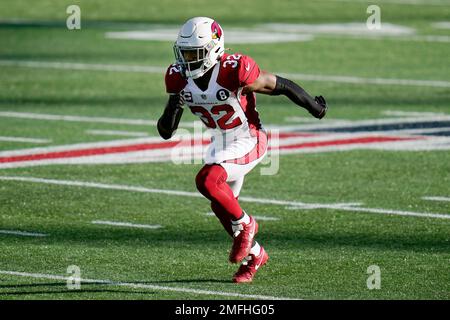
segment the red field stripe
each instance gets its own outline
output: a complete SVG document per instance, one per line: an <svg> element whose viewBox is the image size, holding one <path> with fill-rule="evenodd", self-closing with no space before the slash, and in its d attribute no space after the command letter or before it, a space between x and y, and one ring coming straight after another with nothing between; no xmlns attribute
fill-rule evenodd
<svg viewBox="0 0 450 320"><path fill-rule="evenodd" d="M0 163L8 163L24 161L30 161L54 159L72 158L85 156L89 156L109 154L129 152L158 149L165 149L177 146L177 145L184 146L189 146L188 141L168 141L170 142L152 143L147 143L131 145L110 147L102 147L86 149L52 152L18 156L4 157L0 157ZM191 144L197 143L206 144L211 142L207 140L191 140Z"/></svg>
<svg viewBox="0 0 450 320"><path fill-rule="evenodd" d="M397 137L381 136L371 136L369 137L363 137L342 139L322 141L312 142L308 142L283 146L278 147L280 150L285 149L293 149L315 147L319 147L336 145L359 144L365 144L381 142L388 142L401 141L414 140L421 139L416 137L412 138Z"/></svg>
<svg viewBox="0 0 450 320"><path fill-rule="evenodd" d="M313 133L294 132L280 132L278 135L279 138L283 139L287 138L306 137L318 136L321 134ZM271 139L272 135L271 131L269 131L268 134L268 138Z"/></svg>

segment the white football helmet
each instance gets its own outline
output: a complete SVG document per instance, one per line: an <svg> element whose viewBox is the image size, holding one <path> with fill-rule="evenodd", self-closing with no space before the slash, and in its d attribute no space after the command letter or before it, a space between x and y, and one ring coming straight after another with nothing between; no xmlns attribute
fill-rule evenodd
<svg viewBox="0 0 450 320"><path fill-rule="evenodd" d="M195 79L202 76L216 64L225 51L224 44L224 36L223 31L219 24L212 19L205 17L196 17L189 20L184 24L179 32L178 37L174 45L174 52L177 64L180 66L185 76Z"/></svg>

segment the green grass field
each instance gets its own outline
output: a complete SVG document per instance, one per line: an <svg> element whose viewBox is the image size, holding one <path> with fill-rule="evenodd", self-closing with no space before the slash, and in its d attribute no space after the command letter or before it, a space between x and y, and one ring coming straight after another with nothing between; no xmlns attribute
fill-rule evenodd
<svg viewBox="0 0 450 320"><path fill-rule="evenodd" d="M235 2L185 1L20 1L0 1L0 299L225 299L267 297L311 299L450 299L450 141L442 140L441 147L413 150L359 148L351 150L281 154L278 174L270 176L261 175L258 167L247 176L241 196L269 200L264 203L243 200L242 207L251 214L274 218L260 221L260 231L257 238L270 255L269 263L260 270L252 285L234 285L230 279L238 267L227 262L231 241L216 218L205 215L211 211L207 200L196 195L194 177L201 167L199 163L179 165L169 162L101 164L56 164L3 168L2 159L26 149L131 139L119 135L92 135L92 130L139 132L155 138L158 134L155 125L145 124L40 120L32 117L6 116L7 112L116 119L157 120L165 104L164 72L85 70L58 67L55 63L80 63L88 69L93 65L151 66L163 69L173 62L172 41L137 41L105 38L105 32L152 29L156 24L179 27L188 17L204 15L218 19L227 35L227 28L255 28L264 23L316 24L366 23L368 1L247 1L236 6ZM415 2L379 0L382 21L414 29L415 35L371 37L332 33L315 34L312 41L226 45L232 50L252 56L262 68L273 72L298 75L297 82L314 95L325 95L330 106L328 117L319 123L324 126L342 121L353 124L376 119L380 121L399 119L388 112L417 113L416 122L432 113L443 130L441 138L446 139L450 123L450 29L432 27L434 22L449 22L450 2L419 0ZM258 108L263 124L280 127L305 124L293 121L293 117L308 118L308 113L281 97L258 96ZM122 283L81 283L81 290L68 290L64 278L69 265L80 266L82 278L114 281ZM318 204L361 203L361 208L290 208L270 201L301 202ZM69 31L66 27L66 6L77 3L81 9L82 30ZM333 80L327 76L355 77L359 79L400 79L417 82L382 84ZM377 265L381 270L381 289L367 289L367 267ZM92 224L96 220L163 226L159 230ZM6 231L46 234L42 237L11 234ZM300 79L305 74L325 77L320 81ZM186 110L182 121L188 123L197 119ZM447 201L429 201L422 197L442 197ZM43 140L40 144L29 140L19 141L10 137ZM173 190L190 192L185 195L164 193ZM75 185L75 181L98 185Z"/></svg>

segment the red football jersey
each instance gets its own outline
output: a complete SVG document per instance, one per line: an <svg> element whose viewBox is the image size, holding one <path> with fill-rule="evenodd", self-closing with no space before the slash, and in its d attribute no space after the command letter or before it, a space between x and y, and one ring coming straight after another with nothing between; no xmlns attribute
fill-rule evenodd
<svg viewBox="0 0 450 320"><path fill-rule="evenodd" d="M256 107L256 97L254 93L242 95L242 88L252 83L259 77L260 70L253 58L240 54L224 54L219 61L213 68L207 90L201 90L195 83L193 79L183 77L178 66L174 64L168 67L165 77L166 91L173 94L178 93L182 95L186 104L193 114L197 115L208 128L213 130L214 140L216 144L209 162L219 162L237 158L251 151L259 141L259 131L262 127ZM218 140L226 142L219 144Z"/></svg>

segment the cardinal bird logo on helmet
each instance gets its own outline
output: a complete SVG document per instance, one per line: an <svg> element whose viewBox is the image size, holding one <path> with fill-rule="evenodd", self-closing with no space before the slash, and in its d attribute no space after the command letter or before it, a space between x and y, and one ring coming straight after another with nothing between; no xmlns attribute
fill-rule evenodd
<svg viewBox="0 0 450 320"><path fill-rule="evenodd" d="M222 30L219 24L215 21L214 21L211 26L212 35L212 39L220 39L222 36Z"/></svg>

